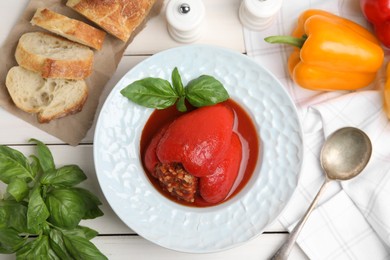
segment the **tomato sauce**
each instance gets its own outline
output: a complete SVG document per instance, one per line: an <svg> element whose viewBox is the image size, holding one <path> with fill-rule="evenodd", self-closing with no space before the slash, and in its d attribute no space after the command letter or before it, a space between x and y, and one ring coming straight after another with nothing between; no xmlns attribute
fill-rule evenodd
<svg viewBox="0 0 390 260"><path fill-rule="evenodd" d="M143 160L142 162L146 173L150 181L159 192L169 199L180 204L195 207L208 207L223 203L232 198L242 190L251 178L258 162L259 148L259 141L257 131L250 117L243 108L234 101L230 99L223 103L234 111L235 117L235 121L233 130L239 135L242 146L242 157L240 171L231 191L226 199L216 204L209 203L205 201L197 194L194 202L192 203L187 202L177 199L161 188L157 179L154 178L146 169ZM178 117L184 114L178 111L175 106L173 106L166 109L160 110L156 110L152 113L145 126L142 132L140 145L142 158L143 159L148 145L155 134L165 125L170 123ZM189 111L196 109L187 105Z"/></svg>

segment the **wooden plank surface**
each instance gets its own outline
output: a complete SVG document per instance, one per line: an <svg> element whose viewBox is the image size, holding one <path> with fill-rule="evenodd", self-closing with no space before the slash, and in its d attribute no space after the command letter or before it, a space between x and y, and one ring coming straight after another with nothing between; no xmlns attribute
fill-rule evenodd
<svg viewBox="0 0 390 260"><path fill-rule="evenodd" d="M103 201L102 209L106 215L94 220L84 221L80 224L88 226L99 231L100 235L93 240L99 249L111 259L139 259L143 260L166 259L187 259L191 260L212 259L266 259L274 253L278 247L286 238L286 230L276 221L265 230L267 231L254 239L238 247L218 253L208 254L187 254L165 249L150 242L137 235L118 218L109 206L102 193L96 175L93 160L93 143L94 125L90 130L80 146L74 147L68 146L58 139L40 130L17 118L0 108L0 144L10 145L28 155L34 151L34 147L27 142L31 138L36 138L48 144L53 154L57 166L69 164L78 164L89 178L82 185L94 193ZM234 50L245 54L245 46L242 31L242 27L238 19L238 10L241 0L204 0L206 11L205 24L207 28L198 43L203 44L217 45ZM144 29L127 48L125 55L120 63L116 72L108 83L102 96L98 112L106 97L110 91L124 74L134 66L149 56L162 50L182 45L183 44L173 41L168 34L164 11L165 6L159 15L150 20ZM29 1L25 0L0 0L0 7L0 46ZM290 259L307 259L299 248L295 246ZM0 255L0 259L15 259L14 255ZM5 190L0 184L0 191ZM169 1L165 0L164 5Z"/></svg>
<svg viewBox="0 0 390 260"><path fill-rule="evenodd" d="M203 31L200 39L195 42L197 44L204 44L215 45L238 51L244 54L245 50L242 27L238 17L238 12L241 0L203 0L206 12L203 24ZM165 16L165 5L169 1L165 0L164 5L159 15L149 20L147 25L137 36L126 51L126 55L139 55L155 53L170 48L182 45L184 45L173 40L169 35L167 29L167 22ZM155 44L157 40L159 44Z"/></svg>
<svg viewBox="0 0 390 260"><path fill-rule="evenodd" d="M191 260L235 260L239 259L252 260L265 260L270 258L276 249L286 238L286 234L268 234L265 236L260 236L242 245L221 252L204 254L192 254L173 251L156 245L138 236L100 236L93 239L92 241L99 249L103 253L111 260ZM300 250L299 248L294 248L291 253L289 260L303 260L308 259ZM16 258L12 255L0 255L0 260L12 260Z"/></svg>

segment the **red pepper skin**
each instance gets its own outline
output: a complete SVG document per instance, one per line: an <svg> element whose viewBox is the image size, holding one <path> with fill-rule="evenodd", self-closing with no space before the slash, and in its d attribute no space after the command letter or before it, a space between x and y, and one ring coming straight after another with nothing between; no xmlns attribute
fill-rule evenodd
<svg viewBox="0 0 390 260"><path fill-rule="evenodd" d="M199 185L199 191L202 198L206 201L210 203L217 203L225 199L229 193L238 175L239 170L242 156L242 148L241 143L237 134L233 133L231 140L229 149L225 155L225 158L221 161L213 174L200 178Z"/></svg>
<svg viewBox="0 0 390 260"><path fill-rule="evenodd" d="M376 35L383 45L390 49L390 0L360 0L361 9L365 17L374 27Z"/></svg>
<svg viewBox="0 0 390 260"><path fill-rule="evenodd" d="M147 170L151 173L153 173L157 164L159 163L159 161L156 153L157 147L162 137L165 133L168 127L169 126L164 126L161 130L154 135L149 144L145 152L144 159L144 163Z"/></svg>
<svg viewBox="0 0 390 260"><path fill-rule="evenodd" d="M218 104L212 106L199 108L194 111L180 117L171 123L159 142L156 150L157 156L160 162L165 163L180 162L189 173L197 177L200 177L212 174L215 170L219 163L224 157L229 147L230 142L225 140L231 140L234 117L233 111L229 108L222 104Z"/></svg>

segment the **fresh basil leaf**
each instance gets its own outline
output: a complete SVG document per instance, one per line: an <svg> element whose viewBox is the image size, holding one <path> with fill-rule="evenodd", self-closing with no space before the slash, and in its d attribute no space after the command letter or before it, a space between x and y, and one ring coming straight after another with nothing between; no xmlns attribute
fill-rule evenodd
<svg viewBox="0 0 390 260"><path fill-rule="evenodd" d="M34 243L38 240L37 239L33 239L35 240L28 241L21 249L16 252L16 259L19 260L30 259L32 260L32 256L33 258L34 256L32 252ZM30 258L27 257L31 256L30 257Z"/></svg>
<svg viewBox="0 0 390 260"><path fill-rule="evenodd" d="M76 236L85 238L89 240L90 240L98 235L98 232L94 230L84 226L78 226L74 229L69 230L67 229L63 229L62 232L63 233L69 236Z"/></svg>
<svg viewBox="0 0 390 260"><path fill-rule="evenodd" d="M186 97L190 104L196 107L200 107L204 106L213 105L224 101L228 99L229 95L225 88L223 87L222 83L213 77L208 75L203 75L189 82L186 88Z"/></svg>
<svg viewBox="0 0 390 260"><path fill-rule="evenodd" d="M0 228L0 253L7 253L7 254L16 252L16 251L24 245L25 241L22 237L19 236L19 232L16 230L12 228Z"/></svg>
<svg viewBox="0 0 390 260"><path fill-rule="evenodd" d="M63 240L63 236L62 232L54 229L51 229L49 235L49 242L50 246L53 250L59 257L61 259L72 259L72 256L69 255L69 253L66 248Z"/></svg>
<svg viewBox="0 0 390 260"><path fill-rule="evenodd" d="M9 215L9 211L8 207L4 206L3 206L0 204L0 228L4 228L7 227ZM8 201L1 201L0 203L2 203L6 202Z"/></svg>
<svg viewBox="0 0 390 260"><path fill-rule="evenodd" d="M16 253L17 259L75 259L67 250L62 237L63 233L57 230L62 227L69 236L78 237L87 240L88 251L93 252L89 255L105 258L89 240L96 236L97 232L86 227L77 226L83 217L92 218L103 215L98 206L102 204L97 197L88 191L81 188L71 188L87 178L78 166L70 165L56 169L51 152L45 144L35 139L30 139L37 144L37 156L31 155L31 162L20 152L5 146L0 146L0 180L8 184L3 198L0 202L0 253ZM39 237L26 239L19 234L35 234ZM39 176L38 181L33 178ZM34 188L30 192L30 186Z"/></svg>
<svg viewBox="0 0 390 260"><path fill-rule="evenodd" d="M49 186L47 185L43 185L39 186L41 187L41 196L44 202L46 199L48 190L51 190Z"/></svg>
<svg viewBox="0 0 390 260"><path fill-rule="evenodd" d="M8 249L0 243L0 254L11 254L15 252Z"/></svg>
<svg viewBox="0 0 390 260"><path fill-rule="evenodd" d="M64 258L59 257L57 254L50 245L50 238L49 241L49 249L48 254L47 256L49 260L63 260Z"/></svg>
<svg viewBox="0 0 390 260"><path fill-rule="evenodd" d="M38 140L34 139L30 139L30 142L36 143L37 147L38 158L42 169L44 172L45 173L56 170L55 169L55 166L53 157L51 152L47 146L45 144Z"/></svg>
<svg viewBox="0 0 390 260"><path fill-rule="evenodd" d="M40 165L39 160L35 155L30 155L31 161L30 165L31 171L32 176L35 177L39 174L38 173L42 172L42 169Z"/></svg>
<svg viewBox="0 0 390 260"><path fill-rule="evenodd" d="M26 217L27 213L27 206L22 202L19 203L15 201L6 201L2 200L1 202L0 200L0 228L13 228L19 232L22 233L27 233L27 221Z"/></svg>
<svg viewBox="0 0 390 260"><path fill-rule="evenodd" d="M63 188L59 189L54 189L47 193L46 202L48 208L50 213L49 222L59 227L64 228L75 228L79 223L85 214L86 210L84 201L80 194L72 189Z"/></svg>
<svg viewBox="0 0 390 260"><path fill-rule="evenodd" d="M76 165L68 165L62 167L58 169L53 172L47 174L42 177L41 182L42 184L47 185L61 186L70 187L78 184L83 181L87 179L87 177L84 173L81 168Z"/></svg>
<svg viewBox="0 0 390 260"><path fill-rule="evenodd" d="M91 260L98 260L102 259L103 260L107 259L96 247L96 246L87 239L82 237L67 235L63 234L65 235L63 236L65 245L70 254L76 259Z"/></svg>
<svg viewBox="0 0 390 260"><path fill-rule="evenodd" d="M50 247L49 243L49 239L47 235L42 235L37 238L33 240L28 242L25 246L16 252L16 255L17 259L24 260L33 260L37 259L42 260L56 260L60 259Z"/></svg>
<svg viewBox="0 0 390 260"><path fill-rule="evenodd" d="M29 193L29 188L27 183L23 179L17 178L13 178L8 185L6 191L18 202L22 201Z"/></svg>
<svg viewBox="0 0 390 260"><path fill-rule="evenodd" d="M177 67L176 66L172 72L171 79L172 77L172 84L174 88L174 89L179 97L185 96L185 92L181 77L178 71Z"/></svg>
<svg viewBox="0 0 390 260"><path fill-rule="evenodd" d="M8 185L12 178L16 177L23 178L32 178L31 169L28 159L20 152L14 149L10 148L6 146L0 145L0 180Z"/></svg>
<svg viewBox="0 0 390 260"><path fill-rule="evenodd" d="M158 78L154 78L148 77L134 82L129 85L121 90L121 94L137 104L150 108L163 109L173 105L177 101L178 95L172 87L170 83L166 80Z"/></svg>
<svg viewBox="0 0 390 260"><path fill-rule="evenodd" d="M95 218L103 216L104 214L97 206L93 206L93 207L88 208L84 215L82 219L95 219Z"/></svg>
<svg viewBox="0 0 390 260"><path fill-rule="evenodd" d="M15 252L11 251L5 247L4 248L0 242L0 254L11 254Z"/></svg>
<svg viewBox="0 0 390 260"><path fill-rule="evenodd" d="M50 214L41 196L40 189L41 188L36 188L32 193L30 197L27 212L27 225L28 229L29 229L36 232L37 234L42 229L43 225L46 220L50 215Z"/></svg>
<svg viewBox="0 0 390 260"><path fill-rule="evenodd" d="M84 201L88 203L86 204L102 205L102 204L99 198L95 195L89 191L83 188L79 187L75 187L71 189L79 193L79 195L86 199ZM87 207L89 206L87 205L86 205Z"/></svg>
<svg viewBox="0 0 390 260"><path fill-rule="evenodd" d="M72 189L79 194L82 199L83 199L86 211L83 217L83 219L93 219L97 217L103 216L105 214L99 209L98 205L102 204L98 198L98 197L93 194L87 190L79 187L76 187Z"/></svg>
<svg viewBox="0 0 390 260"><path fill-rule="evenodd" d="M16 252L16 260L37 260L35 259L44 260L61 260L61 258L54 252L50 246L49 240L49 236L43 235L36 238L37 239L31 241L25 246L23 248Z"/></svg>
<svg viewBox="0 0 390 260"><path fill-rule="evenodd" d="M46 223L45 221L42 225L42 231L41 229L42 234L47 235L49 235L50 231L52 228L51 229L51 225L50 223L46 221Z"/></svg>

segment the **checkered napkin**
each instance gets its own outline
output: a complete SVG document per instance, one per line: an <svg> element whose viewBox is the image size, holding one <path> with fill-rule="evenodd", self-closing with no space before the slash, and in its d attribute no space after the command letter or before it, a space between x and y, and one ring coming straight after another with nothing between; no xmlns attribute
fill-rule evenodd
<svg viewBox="0 0 390 260"><path fill-rule="evenodd" d="M265 30L256 32L244 29L245 42L248 56L254 59L274 74L286 88L296 104L303 128L305 144L301 178L294 196L278 220L290 231L306 210L324 181L324 174L321 169L319 161L320 150L326 137L339 128L346 126L355 126L366 132L372 141L373 153L369 163L363 172L352 180L341 182L334 181L329 185L318 206L313 212L303 229L297 242L310 259L390 259L390 123L382 108L383 102L381 90L385 79L384 66L378 74L376 81L365 89L353 93L343 91L321 92L306 90L293 83L288 74L287 67L287 59L293 48L283 45L271 45L262 40L269 35L290 35L301 12L310 8L326 10L352 20L370 29L370 26L363 17L357 0L317 0L291 1L285 0L272 26ZM387 54L385 64L388 60Z"/></svg>

